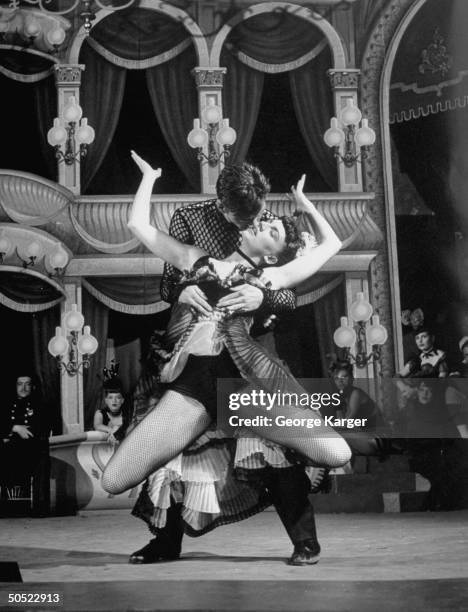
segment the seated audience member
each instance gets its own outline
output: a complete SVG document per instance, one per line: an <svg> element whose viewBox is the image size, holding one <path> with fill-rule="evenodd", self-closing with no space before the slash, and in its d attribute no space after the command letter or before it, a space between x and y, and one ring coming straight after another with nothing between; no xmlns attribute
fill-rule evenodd
<svg viewBox="0 0 468 612"><path fill-rule="evenodd" d="M6 401L0 415L0 482L6 486L19 485L25 485L28 478L33 477L33 510L40 515L48 512L50 496L49 487L49 452L48 439L50 430L48 416L45 411L43 401L31 374L21 371L16 380L16 391L10 399Z"/></svg>
<svg viewBox="0 0 468 612"><path fill-rule="evenodd" d="M444 399L444 388L434 380L421 378L415 382L415 394L410 399L406 408L407 412L408 436L408 449L410 457L410 467L428 479L431 485L427 501L427 510L450 510L458 507L458 496L459 480L454 478L454 461L458 432L451 418Z"/></svg>
<svg viewBox="0 0 468 612"><path fill-rule="evenodd" d="M431 329L427 326L423 326L413 331L415 346L417 350L410 359L406 362L399 374L402 378L410 377L426 376L443 378L448 376L448 367L445 352L435 347L435 336Z"/></svg>
<svg viewBox="0 0 468 612"><path fill-rule="evenodd" d="M424 314L421 308L417 308L412 311L408 309L406 309L401 312L401 318L403 337L403 350L405 363L410 359L414 352L414 331L422 327L424 323Z"/></svg>
<svg viewBox="0 0 468 612"><path fill-rule="evenodd" d="M122 383L118 375L119 365L113 363L110 368L103 368L104 381L103 385L104 395L104 406L96 411L94 417L94 429L108 434L108 442L115 444L119 442L124 438L129 421L128 416L128 411L125 405L125 399L122 388Z"/></svg>
<svg viewBox="0 0 468 612"><path fill-rule="evenodd" d="M334 416L341 418L363 419L367 419L363 429L370 431L374 430L379 423L379 414L375 403L367 393L358 387L354 386L353 366L348 361L338 361L331 366L330 372L334 385L339 392L341 401L339 406L336 407Z"/></svg>

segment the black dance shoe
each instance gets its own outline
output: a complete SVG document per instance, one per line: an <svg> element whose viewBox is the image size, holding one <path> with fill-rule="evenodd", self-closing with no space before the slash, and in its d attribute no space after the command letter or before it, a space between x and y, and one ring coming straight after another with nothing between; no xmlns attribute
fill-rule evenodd
<svg viewBox="0 0 468 612"><path fill-rule="evenodd" d="M317 542L305 541L295 545L293 553L287 563L293 566L300 566L313 565L318 563L320 556L320 546Z"/></svg>
<svg viewBox="0 0 468 612"><path fill-rule="evenodd" d="M129 561L130 564L146 564L155 563L163 561L171 561L179 559L180 555L180 551L175 550L172 546L163 540L158 538L153 538L145 546L131 554Z"/></svg>

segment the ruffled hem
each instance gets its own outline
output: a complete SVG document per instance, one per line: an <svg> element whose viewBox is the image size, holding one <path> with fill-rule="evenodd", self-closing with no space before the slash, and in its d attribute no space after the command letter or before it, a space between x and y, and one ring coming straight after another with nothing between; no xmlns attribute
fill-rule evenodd
<svg viewBox="0 0 468 612"><path fill-rule="evenodd" d="M234 440L226 438L221 430L211 430L202 435L189 450L179 455L149 477L145 489L145 494L152 509L150 518L147 512L140 512L135 508L134 514L145 520L152 529L157 530L165 527L167 519L167 511L171 505L171 500L181 501L182 505L182 518L190 535L200 535L219 525L238 521L261 511L270 504L267 493L253 484L258 478L258 474L266 468L288 468L292 465L286 458L282 448L259 438L251 437Z"/></svg>

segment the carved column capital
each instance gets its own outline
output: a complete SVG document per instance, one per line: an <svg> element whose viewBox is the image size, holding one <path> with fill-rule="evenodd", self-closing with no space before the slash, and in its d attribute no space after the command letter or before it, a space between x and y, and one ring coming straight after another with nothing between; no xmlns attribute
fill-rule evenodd
<svg viewBox="0 0 468 612"><path fill-rule="evenodd" d="M332 69L327 71L331 83L332 89L348 89L357 90L359 84L360 74L360 70L356 69L336 70Z"/></svg>
<svg viewBox="0 0 468 612"><path fill-rule="evenodd" d="M192 71L197 87L206 87L210 88L217 87L222 88L223 86L224 76L228 70L225 68L205 68L195 67Z"/></svg>
<svg viewBox="0 0 468 612"><path fill-rule="evenodd" d="M74 85L79 86L81 82L81 74L85 67L83 64L58 64L54 66L56 84L60 86L61 85Z"/></svg>

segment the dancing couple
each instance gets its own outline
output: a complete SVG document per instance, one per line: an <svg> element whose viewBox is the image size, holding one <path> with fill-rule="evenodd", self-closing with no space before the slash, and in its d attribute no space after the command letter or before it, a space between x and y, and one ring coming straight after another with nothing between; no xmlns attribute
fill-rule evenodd
<svg viewBox="0 0 468 612"><path fill-rule="evenodd" d="M130 215L128 227L156 255L166 262L161 288L162 298L175 304L165 338L167 355L159 370L159 379L164 391L156 405L126 437L104 471L102 486L115 495L146 481L138 514L147 521L156 538L130 558L130 562L143 563L179 558L183 532L198 536L218 525L245 518L273 503L293 544L292 565L306 565L318 562L320 548L317 538L314 513L308 494L311 487L301 458L320 466L337 467L349 462L351 451L344 439L321 421L321 426L295 433L252 427L238 431L234 440L211 426L216 416L217 378L242 378L255 387L274 392L306 393L287 369L250 336L254 313L264 317L295 308L295 297L291 289L314 274L340 249L341 243L332 228L303 193L305 175L293 190L298 210L313 224L318 245L310 234L299 231L296 218L277 218L264 209L269 183L258 169L247 164L225 167L218 178L216 200L179 208L172 218L169 235L150 224L150 201L154 182L161 175L132 151L133 158L143 175ZM309 409L291 405L280 409L292 418L305 418ZM313 418L322 419L316 411Z"/></svg>

